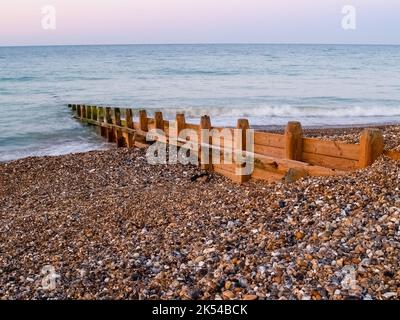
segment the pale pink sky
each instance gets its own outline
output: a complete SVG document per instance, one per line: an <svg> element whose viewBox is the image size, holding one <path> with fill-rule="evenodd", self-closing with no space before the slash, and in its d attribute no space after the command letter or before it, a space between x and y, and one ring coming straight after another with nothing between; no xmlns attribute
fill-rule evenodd
<svg viewBox="0 0 400 320"><path fill-rule="evenodd" d="M400 44L400 0L394 0L257 0L0 0L0 45L74 44L137 43L209 43L270 42L325 43L387 43ZM41 8L45 5L53 5L57 11L57 29L53 31L46 31L41 28ZM354 5L357 10L357 30L345 31L341 28L342 10L343 5Z"/></svg>

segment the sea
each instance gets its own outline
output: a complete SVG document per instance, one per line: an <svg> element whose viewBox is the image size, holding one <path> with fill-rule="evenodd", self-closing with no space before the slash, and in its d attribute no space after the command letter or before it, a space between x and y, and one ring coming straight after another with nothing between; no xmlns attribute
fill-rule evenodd
<svg viewBox="0 0 400 320"><path fill-rule="evenodd" d="M71 110L66 107L70 103L125 107L148 110L150 115L155 111L163 111L165 119L173 119L176 112L184 112L188 121L198 124L200 115L210 115L213 125L234 126L238 118L248 118L252 126L281 126L292 120L299 120L305 127L352 126L368 124L400 123L400 46L352 45L241 44L203 44L198 45L125 45L77 46L0 47L0 162L32 156L56 155L108 148L108 144L89 127L83 126L72 118Z"/></svg>

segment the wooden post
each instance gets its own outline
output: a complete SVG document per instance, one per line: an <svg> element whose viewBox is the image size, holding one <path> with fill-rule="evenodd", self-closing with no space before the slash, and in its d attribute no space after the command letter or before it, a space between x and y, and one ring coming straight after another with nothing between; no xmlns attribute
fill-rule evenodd
<svg viewBox="0 0 400 320"><path fill-rule="evenodd" d="M90 105L86 107L86 118L89 120L93 119L92 118L92 105L91 107Z"/></svg>
<svg viewBox="0 0 400 320"><path fill-rule="evenodd" d="M113 125L112 116L112 112L110 107L106 107L106 112L105 116L106 122L108 126L107 131L107 137L109 142L115 142L115 131Z"/></svg>
<svg viewBox="0 0 400 320"><path fill-rule="evenodd" d="M75 112L76 112L76 104L73 104L72 107L72 111Z"/></svg>
<svg viewBox="0 0 400 320"><path fill-rule="evenodd" d="M122 133L121 129L119 128L115 128L116 142L118 147L122 147L126 146ZM120 108L114 108L114 125L118 127L120 127L122 126L121 119L121 115Z"/></svg>
<svg viewBox="0 0 400 320"><path fill-rule="evenodd" d="M92 106L92 120L97 122L98 116L97 106Z"/></svg>
<svg viewBox="0 0 400 320"><path fill-rule="evenodd" d="M210 145L212 143L212 139L210 135L211 125L211 121L209 116L207 115L201 117L200 126L200 140L199 138L200 144L199 153L200 167L202 170L206 170L210 171L213 169L212 160L212 150L210 147L202 146L202 144L206 144Z"/></svg>
<svg viewBox="0 0 400 320"><path fill-rule="evenodd" d="M141 131L147 132L148 130L148 121L147 114L145 110L140 110L139 113L139 126Z"/></svg>
<svg viewBox="0 0 400 320"><path fill-rule="evenodd" d="M177 137L179 137L180 132L186 128L186 124L185 115L182 113L180 113L176 115L176 119L177 133Z"/></svg>
<svg viewBox="0 0 400 320"><path fill-rule="evenodd" d="M237 124L237 129L241 129L241 136L239 136L239 140L235 141L234 148L234 152L246 151L247 147L246 143L247 134L247 130L250 129L249 122L247 119L238 119ZM251 179L251 175L246 175L242 172L243 168L246 164L242 164L238 163L235 165L240 168L239 169L240 174L239 177L236 173L237 180L235 181L242 183L243 183L250 180Z"/></svg>
<svg viewBox="0 0 400 320"><path fill-rule="evenodd" d="M138 130L135 135L135 146L142 148L147 146L147 138L146 138L148 130L148 119L147 114L145 110L140 110L139 113L139 117Z"/></svg>
<svg viewBox="0 0 400 320"><path fill-rule="evenodd" d="M76 108L76 114L78 118L81 118L81 105L77 105Z"/></svg>
<svg viewBox="0 0 400 320"><path fill-rule="evenodd" d="M133 118L133 114L132 109L126 109L125 112L125 127L133 130L134 129ZM128 133L127 136L127 147L129 148L133 148L135 144L135 135L131 133Z"/></svg>
<svg viewBox="0 0 400 320"><path fill-rule="evenodd" d="M300 122L289 122L286 127L285 132L285 158L292 160L302 161L303 145L303 138L302 127Z"/></svg>
<svg viewBox="0 0 400 320"><path fill-rule="evenodd" d="M107 137L107 129L103 126L105 118L104 115L104 108L102 107L98 107L98 121L100 125L100 133L102 137Z"/></svg>
<svg viewBox="0 0 400 320"><path fill-rule="evenodd" d="M97 124L99 124L97 121L98 113L97 106L92 106L91 109L91 119L94 123L96 126L96 128L95 129L97 134L101 134L101 127Z"/></svg>
<svg viewBox="0 0 400 320"><path fill-rule="evenodd" d="M97 110L98 115L97 116L99 122L104 122L104 108L102 107L98 107Z"/></svg>
<svg viewBox="0 0 400 320"><path fill-rule="evenodd" d="M383 135L381 130L377 129L365 129L362 133L360 141L360 149L359 168L365 168L373 164L376 159L383 154L384 148L384 140Z"/></svg>
<svg viewBox="0 0 400 320"><path fill-rule="evenodd" d="M82 120L86 119L86 107L83 103L81 106L81 119L84 119Z"/></svg>
<svg viewBox="0 0 400 320"><path fill-rule="evenodd" d="M154 115L155 123L155 129L161 130L164 131L164 123L163 116L162 112L155 112L155 117Z"/></svg>

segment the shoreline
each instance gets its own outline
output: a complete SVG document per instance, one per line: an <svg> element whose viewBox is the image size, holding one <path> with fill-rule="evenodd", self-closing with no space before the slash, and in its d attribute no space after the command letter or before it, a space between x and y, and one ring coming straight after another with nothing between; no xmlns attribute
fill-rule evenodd
<svg viewBox="0 0 400 320"><path fill-rule="evenodd" d="M382 123L375 125L365 124L367 125L347 126L348 125L338 126L335 125L331 126L303 126L303 133L305 137L315 137L324 138L328 140L338 140L343 142L358 143L358 140L354 137L366 128L377 128L390 133L391 129L400 131L400 123ZM22 159L46 157L54 157L71 154L77 154L95 151L106 150L115 148L114 144L109 144L109 149L95 149L88 151L82 151L70 153L34 156L30 155L6 161L0 161L0 164L8 163ZM252 129L265 132L278 133L284 133L284 126L251 126ZM388 149L393 149L393 143L389 142ZM400 146L397 150L400 151ZM104 141L103 146L104 148Z"/></svg>

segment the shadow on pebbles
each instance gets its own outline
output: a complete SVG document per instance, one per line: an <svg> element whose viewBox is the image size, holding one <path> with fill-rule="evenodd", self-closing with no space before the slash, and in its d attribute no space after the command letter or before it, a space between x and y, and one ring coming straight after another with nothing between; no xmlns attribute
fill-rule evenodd
<svg viewBox="0 0 400 320"><path fill-rule="evenodd" d="M305 178L293 184L250 182L239 186L215 174L203 175L196 167L177 165L152 166L147 164L144 151L129 148L53 157L29 158L0 165L0 299L157 299L395 299L400 297L400 269L399 265L400 163L382 158L370 168L341 177L321 178Z"/></svg>

